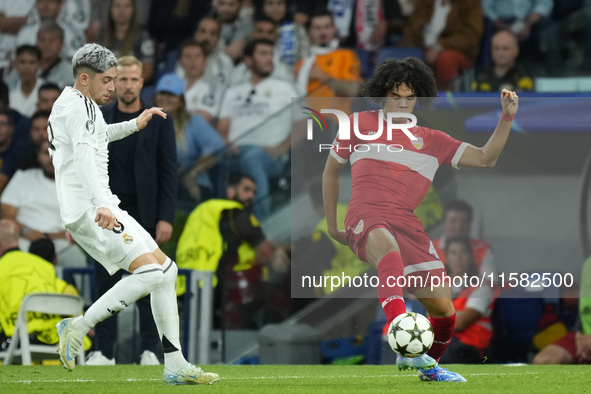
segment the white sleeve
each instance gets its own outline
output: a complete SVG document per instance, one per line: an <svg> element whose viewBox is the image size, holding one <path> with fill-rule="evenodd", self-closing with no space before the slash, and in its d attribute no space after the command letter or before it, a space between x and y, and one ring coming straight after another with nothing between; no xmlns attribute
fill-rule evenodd
<svg viewBox="0 0 591 394"><path fill-rule="evenodd" d="M22 200L21 193L23 189L24 173L22 170L18 170L10 180L1 195L0 199L0 203L9 205L14 206L18 208Z"/></svg>
<svg viewBox="0 0 591 394"><path fill-rule="evenodd" d="M70 135L74 148L78 145L83 144L89 145L95 149L98 149L98 141L97 139L98 133L96 129L99 126L95 124L96 114L92 111L96 111L89 99L84 98L80 100L73 100L72 108L69 108L70 113L68 115L66 122L66 130Z"/></svg>
<svg viewBox="0 0 591 394"><path fill-rule="evenodd" d="M102 207L110 208L109 197L105 188L101 188L95 162L96 149L85 143L74 145L74 153L73 160L77 175L79 180L87 194L93 206L97 208Z"/></svg>
<svg viewBox="0 0 591 394"><path fill-rule="evenodd" d="M107 137L110 142L116 141L124 138L138 131L139 130L136 121L137 117L128 121L114 124L107 125Z"/></svg>
<svg viewBox="0 0 591 394"><path fill-rule="evenodd" d="M230 104L231 102L233 97L235 97L235 89L229 89L224 93L223 98L221 101L221 106L219 112L219 117L220 119L225 118L230 118L232 114L232 109L231 111Z"/></svg>

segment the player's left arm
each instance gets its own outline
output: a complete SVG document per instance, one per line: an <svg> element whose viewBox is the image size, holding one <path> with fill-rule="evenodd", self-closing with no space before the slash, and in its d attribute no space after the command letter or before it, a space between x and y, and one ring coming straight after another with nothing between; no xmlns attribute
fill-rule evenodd
<svg viewBox="0 0 591 394"><path fill-rule="evenodd" d="M146 127L154 114L158 115L165 119L167 115L161 108L153 107L152 108L144 110L138 117L129 121L107 125L107 136L110 142L116 141L124 138Z"/></svg>
<svg viewBox="0 0 591 394"><path fill-rule="evenodd" d="M459 167L472 167L487 168L494 167L505 145L511 129L512 121L502 119L501 117L494 132L486 144L481 149L472 145L467 145L458 163ZM504 89L501 95L501 101L504 116L514 116L518 108L518 97L515 92Z"/></svg>

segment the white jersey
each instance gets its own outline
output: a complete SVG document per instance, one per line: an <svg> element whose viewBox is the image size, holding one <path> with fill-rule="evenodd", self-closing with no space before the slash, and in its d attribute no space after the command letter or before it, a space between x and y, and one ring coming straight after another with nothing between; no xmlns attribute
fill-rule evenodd
<svg viewBox="0 0 591 394"><path fill-rule="evenodd" d="M120 201L109 189L108 162L108 142L122 138L136 130L135 119L127 122L111 125L107 125L97 104L92 100L84 96L77 90L71 87L65 87L63 91L53 106L48 125L49 139L49 148L55 170L56 189L62 220L64 226L76 221L93 206L90 195L78 178L76 167L74 161L74 147L79 144L86 144L95 149L95 165L98 175L99 188L104 190L106 202L112 207L117 207Z"/></svg>
<svg viewBox="0 0 591 394"><path fill-rule="evenodd" d="M198 111L203 111L208 113L214 118L218 116L219 108L221 104L222 96L224 91L223 86L218 85L214 79L205 77L202 77L189 88L185 92L186 109L190 112L194 114Z"/></svg>

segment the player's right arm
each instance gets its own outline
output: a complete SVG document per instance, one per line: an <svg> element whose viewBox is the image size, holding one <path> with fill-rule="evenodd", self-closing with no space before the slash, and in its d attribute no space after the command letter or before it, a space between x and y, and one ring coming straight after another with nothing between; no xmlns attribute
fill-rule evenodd
<svg viewBox="0 0 591 394"><path fill-rule="evenodd" d="M324 209L327 222L327 229L330 236L341 244L347 245L345 237L345 231L338 228L337 219L337 207L340 183L339 180L339 176L342 169L345 165L345 163L340 163L331 153L328 157L323 174L322 184Z"/></svg>

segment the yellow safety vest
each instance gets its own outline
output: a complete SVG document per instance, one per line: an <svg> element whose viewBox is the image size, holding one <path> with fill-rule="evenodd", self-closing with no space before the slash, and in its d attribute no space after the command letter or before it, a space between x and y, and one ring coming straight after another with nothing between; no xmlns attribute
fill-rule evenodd
<svg viewBox="0 0 591 394"><path fill-rule="evenodd" d="M1 329L7 337L11 337L14 333L18 313L25 295L36 293L52 293L78 295L77 291L73 287L57 277L54 266L45 260L33 254L16 250L7 253L0 258L0 325ZM56 344L59 339L55 326L61 319L61 316L29 312L27 316L27 329L29 333L35 333L40 341L49 344ZM84 343L85 350L91 347L91 341L86 337Z"/></svg>
<svg viewBox="0 0 591 394"><path fill-rule="evenodd" d="M227 245L220 232L220 219L223 211L239 208L244 209L243 205L235 201L222 199L212 199L199 204L189 216L178 242L176 255L178 267L182 269L189 269L203 271L216 272L223 252L227 249ZM245 241L238 247L238 263L232 268L235 272L252 268L256 257L256 251ZM179 275L177 279L177 297L186 292L185 275ZM251 214L251 222L255 227L259 226L258 220ZM214 274L214 286L217 285L217 278Z"/></svg>

